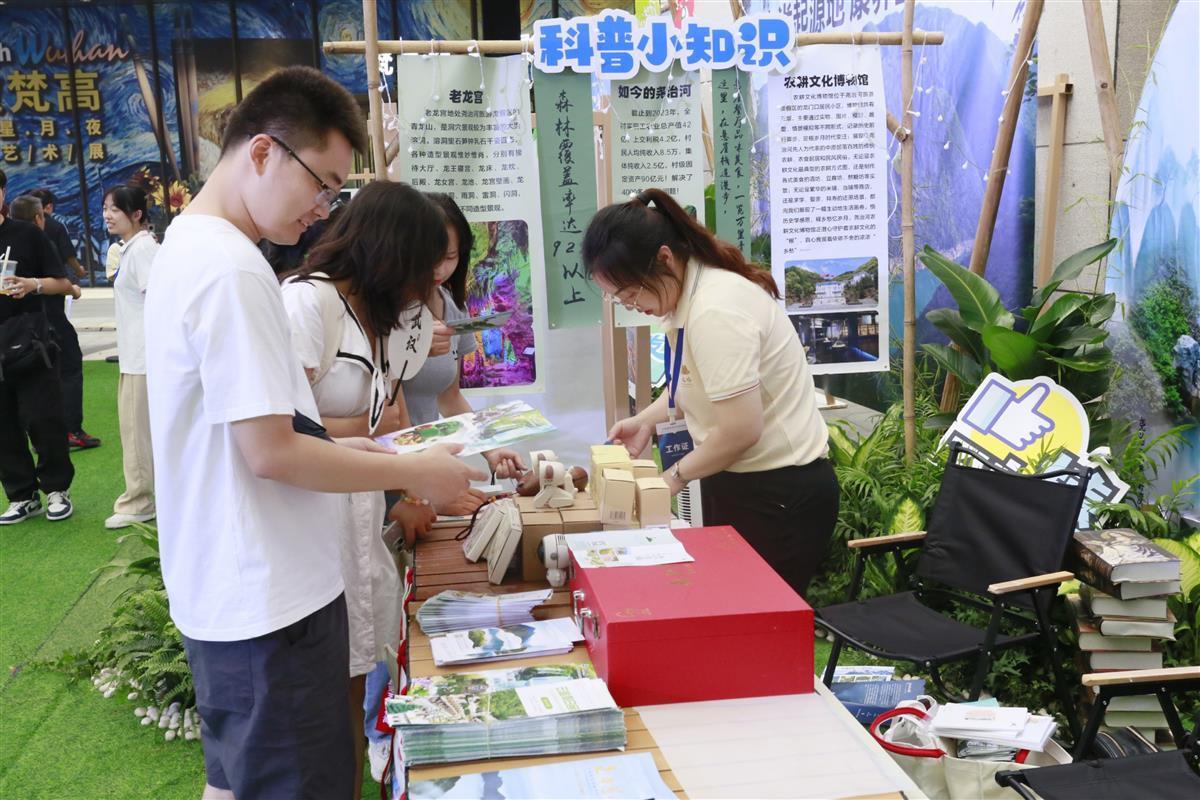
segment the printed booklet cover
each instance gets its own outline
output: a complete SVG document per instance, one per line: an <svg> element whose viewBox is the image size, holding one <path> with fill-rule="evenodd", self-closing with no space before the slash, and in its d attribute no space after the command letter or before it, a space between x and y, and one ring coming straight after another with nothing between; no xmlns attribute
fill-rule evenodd
<svg viewBox="0 0 1200 800"><path fill-rule="evenodd" d="M463 444L462 457L510 445L523 440L557 430L541 412L520 400L497 405L478 411L452 416L378 437L376 441L401 454L415 453L437 444Z"/></svg>

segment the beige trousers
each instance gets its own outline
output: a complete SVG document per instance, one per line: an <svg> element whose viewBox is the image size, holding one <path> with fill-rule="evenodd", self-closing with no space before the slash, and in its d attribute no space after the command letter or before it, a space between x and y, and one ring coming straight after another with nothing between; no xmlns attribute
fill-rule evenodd
<svg viewBox="0 0 1200 800"><path fill-rule="evenodd" d="M125 491L114 503L114 513L135 515L150 514L155 512L153 463L146 379L145 374L132 374L120 373L118 385L118 417L123 455L123 464Z"/></svg>

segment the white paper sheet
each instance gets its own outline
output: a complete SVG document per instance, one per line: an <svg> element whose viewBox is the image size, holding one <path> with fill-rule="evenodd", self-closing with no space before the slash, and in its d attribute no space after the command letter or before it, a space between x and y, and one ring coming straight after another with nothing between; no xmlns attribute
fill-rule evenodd
<svg viewBox="0 0 1200 800"><path fill-rule="evenodd" d="M565 535L567 545L580 565L586 568L644 566L689 562L694 561L668 527L617 531L604 531Z"/></svg>

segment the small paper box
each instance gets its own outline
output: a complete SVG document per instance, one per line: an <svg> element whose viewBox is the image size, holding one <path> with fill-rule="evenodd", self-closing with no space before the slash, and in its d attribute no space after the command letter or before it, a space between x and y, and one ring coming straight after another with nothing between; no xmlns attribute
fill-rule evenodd
<svg viewBox="0 0 1200 800"><path fill-rule="evenodd" d="M657 464L651 459L638 459L631 462L635 480L639 480L643 478L653 478L661 476Z"/></svg>
<svg viewBox="0 0 1200 800"><path fill-rule="evenodd" d="M600 495L600 520L606 525L623 525L627 527L633 523L636 504L636 484L630 470L608 468L604 472L603 494Z"/></svg>
<svg viewBox="0 0 1200 800"><path fill-rule="evenodd" d="M670 524L671 515L670 496L670 491L665 481L659 476L636 479L637 515L639 527L661 526Z"/></svg>
<svg viewBox="0 0 1200 800"><path fill-rule="evenodd" d="M537 555L537 549L545 536L560 533L587 533L599 530L603 527L599 517L599 510L586 492L576 494L576 503L571 507L560 509L533 509L532 498L517 498L517 506L521 510L522 532L522 578L527 581L545 581L547 569Z"/></svg>
<svg viewBox="0 0 1200 800"><path fill-rule="evenodd" d="M604 474L605 468L615 468L627 470L632 472L632 463L628 451L621 445L593 445L590 450L591 454L590 487L592 495L598 503L603 494Z"/></svg>

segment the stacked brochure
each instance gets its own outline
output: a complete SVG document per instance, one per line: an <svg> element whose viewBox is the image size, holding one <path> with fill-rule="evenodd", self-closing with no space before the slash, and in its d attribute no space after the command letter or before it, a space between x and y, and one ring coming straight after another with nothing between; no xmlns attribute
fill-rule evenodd
<svg viewBox="0 0 1200 800"><path fill-rule="evenodd" d="M489 626L501 627L533 621L532 609L549 600L552 594L551 589L506 594L486 594L452 590L443 591L425 601L415 614L423 631L428 635Z"/></svg>
<svg viewBox="0 0 1200 800"><path fill-rule="evenodd" d="M503 757L573 753L625 748L626 736L624 715L614 702L602 679L586 678L552 682L529 683L481 693L392 696L385 701L386 719L400 734L406 763L413 765Z"/></svg>
<svg viewBox="0 0 1200 800"><path fill-rule="evenodd" d="M485 798L506 798L528 800L560 800L565 797L580 800L609 800L613 798L637 798L641 800L673 800L676 796L663 781L650 753L637 753L618 756L576 760L545 765L410 782L408 786L408 800L481 800Z"/></svg>
<svg viewBox="0 0 1200 800"><path fill-rule="evenodd" d="M570 651L576 642L584 640L572 618L565 617L500 627L485 627L447 633L430 639L432 654L436 666L459 665L565 653Z"/></svg>
<svg viewBox="0 0 1200 800"><path fill-rule="evenodd" d="M594 667L588 662L578 663L565 663L453 673L412 678L407 695L414 697L434 697L446 695L481 694L532 685L558 683L579 679L593 679L597 677Z"/></svg>
<svg viewBox="0 0 1200 800"><path fill-rule="evenodd" d="M939 736L1013 748L1042 752L1056 729L1056 723L1051 716L1031 715L1026 708L957 703L940 706L932 722L932 732Z"/></svg>

